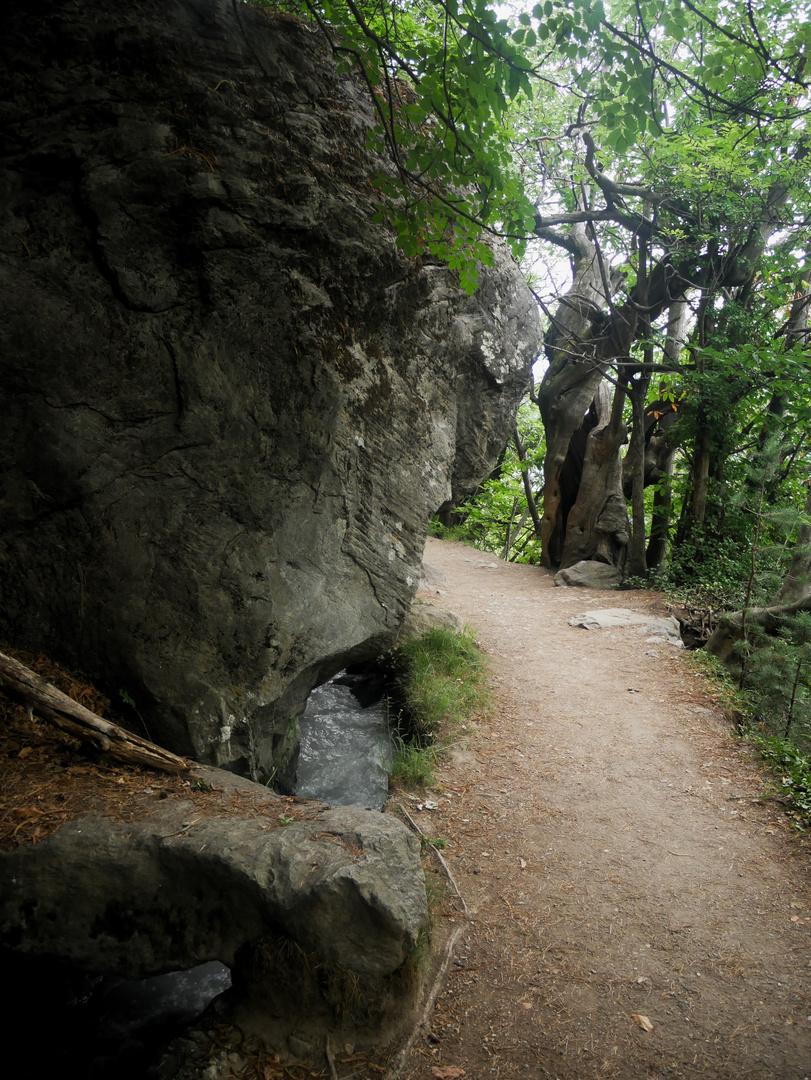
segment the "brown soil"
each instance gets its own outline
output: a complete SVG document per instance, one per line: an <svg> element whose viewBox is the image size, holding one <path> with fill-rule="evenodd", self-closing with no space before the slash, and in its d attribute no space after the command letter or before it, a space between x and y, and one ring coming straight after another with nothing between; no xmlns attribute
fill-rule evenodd
<svg viewBox="0 0 811 1080"><path fill-rule="evenodd" d="M59 730L0 692L0 852L43 840L63 824L91 812L124 821L142 818L157 810L167 799L193 802L195 814L237 814L266 820L269 826L277 826L283 821L313 819L324 807L319 803L293 798L270 798L272 793L263 791L259 799L252 790L226 790L211 787L196 769L182 776L124 764L106 755L96 756L87 744ZM45 657L2 646L0 650L20 661L88 709L125 728L128 720L113 710L110 701L88 679Z"/></svg>
<svg viewBox="0 0 811 1080"><path fill-rule="evenodd" d="M662 596L645 592L609 593L555 588L547 571L503 562L461 545L429 540L425 559L449 579L433 602L458 613L475 631L490 660L496 694L494 714L470 729L440 771L436 790L418 798L396 793L424 833L451 841L442 853L469 908L466 916L449 893L437 942L462 926L447 982L399 1076L404 1080L551 1078L570 1080L699 1077L708 1080L800 1080L811 1077L811 899L807 850L743 743L735 740L708 683L672 645L646 642L634 628L592 632L569 627L568 618L590 608L619 606L661 612ZM122 817L138 816L165 798L194 799L196 813L232 811L286 817L308 816L316 806L293 799L255 806L243 794L199 790L194 781L88 759L85 749L0 697L0 849L38 841L64 821L90 810ZM201 1057L213 1061L230 1048L241 1055L240 1077L304 1079L315 1076L379 1079L399 1061L393 1051L361 1054L337 1041L332 1068L282 1065L272 1051L228 1026L212 1026ZM109 706L88 683L43 660L17 655L78 700L109 716Z"/></svg>
<svg viewBox="0 0 811 1080"><path fill-rule="evenodd" d="M410 807L423 832L452 841L443 854L469 907L469 918L425 1037L418 1042L403 1073L406 1080L497 1077L603 1078L694 1077L734 1080L800 1080L811 1075L811 910L807 848L797 839L779 802L765 798L766 780L741 743L734 739L707 682L673 645L646 642L634 628L597 631L570 628L567 619L591 607L661 610L661 597L652 593L556 589L547 571L505 563L461 545L429 540L425 560L449 579L435 602L463 617L490 656L497 706L442 768L432 810Z"/></svg>

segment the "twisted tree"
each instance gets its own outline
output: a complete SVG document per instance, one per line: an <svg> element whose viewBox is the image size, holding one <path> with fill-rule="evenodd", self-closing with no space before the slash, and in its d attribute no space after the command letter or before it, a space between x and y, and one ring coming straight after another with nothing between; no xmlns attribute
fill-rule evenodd
<svg viewBox="0 0 811 1080"><path fill-rule="evenodd" d="M811 4L771 0L739 7L717 0L547 0L506 20L485 0L301 0L301 9L330 36L336 53L361 68L376 108L378 145L393 166L380 176L381 218L389 220L407 252L452 263L469 289L476 286L479 230L497 232L536 263L570 260L568 288L556 271L554 294L538 295L548 317L545 373L535 398L545 424L547 449L542 514L543 562L551 568L593 558L639 575L664 559L669 523L669 480L675 448L688 447L689 481L677 541L698 546L706 532L709 493L731 451L729 416L746 400L749 410L767 409L769 379L786 382L790 362L805 362L805 337L788 353L778 344L780 305L803 273L810 218L807 57L811 43ZM657 483L656 539L646 549L644 487Z"/></svg>

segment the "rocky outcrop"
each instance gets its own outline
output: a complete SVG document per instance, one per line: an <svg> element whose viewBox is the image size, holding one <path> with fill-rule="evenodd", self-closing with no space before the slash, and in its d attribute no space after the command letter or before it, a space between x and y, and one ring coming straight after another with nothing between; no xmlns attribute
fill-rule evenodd
<svg viewBox="0 0 811 1080"><path fill-rule="evenodd" d="M555 574L554 581L555 586L562 587L580 587L596 589L614 589L622 583L623 577L621 572L614 566L603 562L583 560L569 567L562 569Z"/></svg>
<svg viewBox="0 0 811 1080"><path fill-rule="evenodd" d="M364 149L372 113L360 83L336 71L326 39L303 22L223 0L147 0L135 7L104 0L54 0L46 6L7 0L3 12L0 278L5 310L0 325L0 375L4 389L0 460L0 637L21 648L44 649L134 699L154 738L178 752L264 779L281 771L294 742L287 729L312 687L351 661L376 655L391 643L416 588L427 520L439 506L476 485L503 446L539 340L533 298L502 247L473 298L461 293L452 270L405 257L384 225L374 224L371 178L381 167Z"/></svg>
<svg viewBox="0 0 811 1080"><path fill-rule="evenodd" d="M383 976L397 969L412 951L428 917L419 842L397 818L356 808L325 809L314 820L278 825L278 802L269 815L199 814L190 803L171 803L154 814L125 823L91 814L66 825L36 845L26 845L0 858L0 945L24 954L55 957L89 971L120 974L132 979L182 969L213 959L235 966L244 949L268 935L283 934L321 961L366 976Z"/></svg>
<svg viewBox="0 0 811 1080"><path fill-rule="evenodd" d="M664 641L682 648L679 623L672 615L659 615L652 613L639 612L624 608L607 608L598 610L592 610L568 619L568 625L589 630L596 630L635 627L638 634L644 635L649 643Z"/></svg>

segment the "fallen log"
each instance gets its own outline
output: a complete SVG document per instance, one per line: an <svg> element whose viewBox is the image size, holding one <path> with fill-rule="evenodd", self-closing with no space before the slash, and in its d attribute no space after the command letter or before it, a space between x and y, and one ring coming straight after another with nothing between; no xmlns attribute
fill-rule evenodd
<svg viewBox="0 0 811 1080"><path fill-rule="evenodd" d="M811 594L807 594L791 603L775 604L760 608L751 608L746 611L746 625L758 625L771 635L776 635L786 619L800 612L811 609ZM743 638L744 613L740 611L722 617L706 644L706 650L725 663L731 662L733 646Z"/></svg>
<svg viewBox="0 0 811 1080"><path fill-rule="evenodd" d="M159 746L130 732L90 711L18 661L0 652L0 688L24 705L29 710L68 733L90 744L97 750L125 763L145 766L171 773L184 773L190 770L190 763Z"/></svg>

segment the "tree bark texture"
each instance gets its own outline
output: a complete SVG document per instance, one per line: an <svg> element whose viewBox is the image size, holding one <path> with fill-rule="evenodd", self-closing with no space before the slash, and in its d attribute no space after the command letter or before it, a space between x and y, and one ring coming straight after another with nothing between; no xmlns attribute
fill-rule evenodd
<svg viewBox="0 0 811 1080"><path fill-rule="evenodd" d="M573 284L553 313L545 347L549 365L538 392L538 402L546 432L542 532L542 563L548 567L566 566L580 558L597 558L624 566L629 535L621 475L606 462L610 443L605 423L594 423L595 395L611 365L618 365L620 386L625 382L641 318L649 326L670 310L670 324L683 325L686 292L700 291L697 347L703 346L704 317L712 314L715 297L723 290L745 291L751 284L767 242L778 228L790 188L781 182L765 192L761 211L743 232L739 242L722 251L719 240L691 234L688 214L684 241L678 258L668 253L651 266L655 225L649 211L663 200L653 192L645 193L646 211L632 221L618 200L625 188L601 173L594 160L595 147L589 133L578 133L587 149L585 164L594 186L584 193L577 214L589 215L592 195L598 188L619 225L635 235L642 273L622 304L612 304L623 275L602 260L593 224L577 220L564 235L539 218L536 234L565 248L572 258ZM695 453L691 501L680 540L695 534L706 513L708 481L712 471L712 415L708 415ZM663 447L660 476L670 474L668 454ZM804 143L795 153L797 163L810 152ZM663 546L661 532L653 554L660 559ZM601 536L587 534L599 524ZM634 485L630 475L628 495Z"/></svg>
<svg viewBox="0 0 811 1080"><path fill-rule="evenodd" d="M574 226L571 236L577 240L573 285L558 306L545 344L549 366L538 391L538 401L546 433L542 530L543 565L566 567L582 559L594 558L617 565L623 561L629 533L621 485L621 467L610 459L618 454L626 433L610 421L610 395L603 378L612 359L628 353L636 322L635 314L626 305L610 318L603 313L621 279L613 270L600 265L600 256L582 226Z"/></svg>

